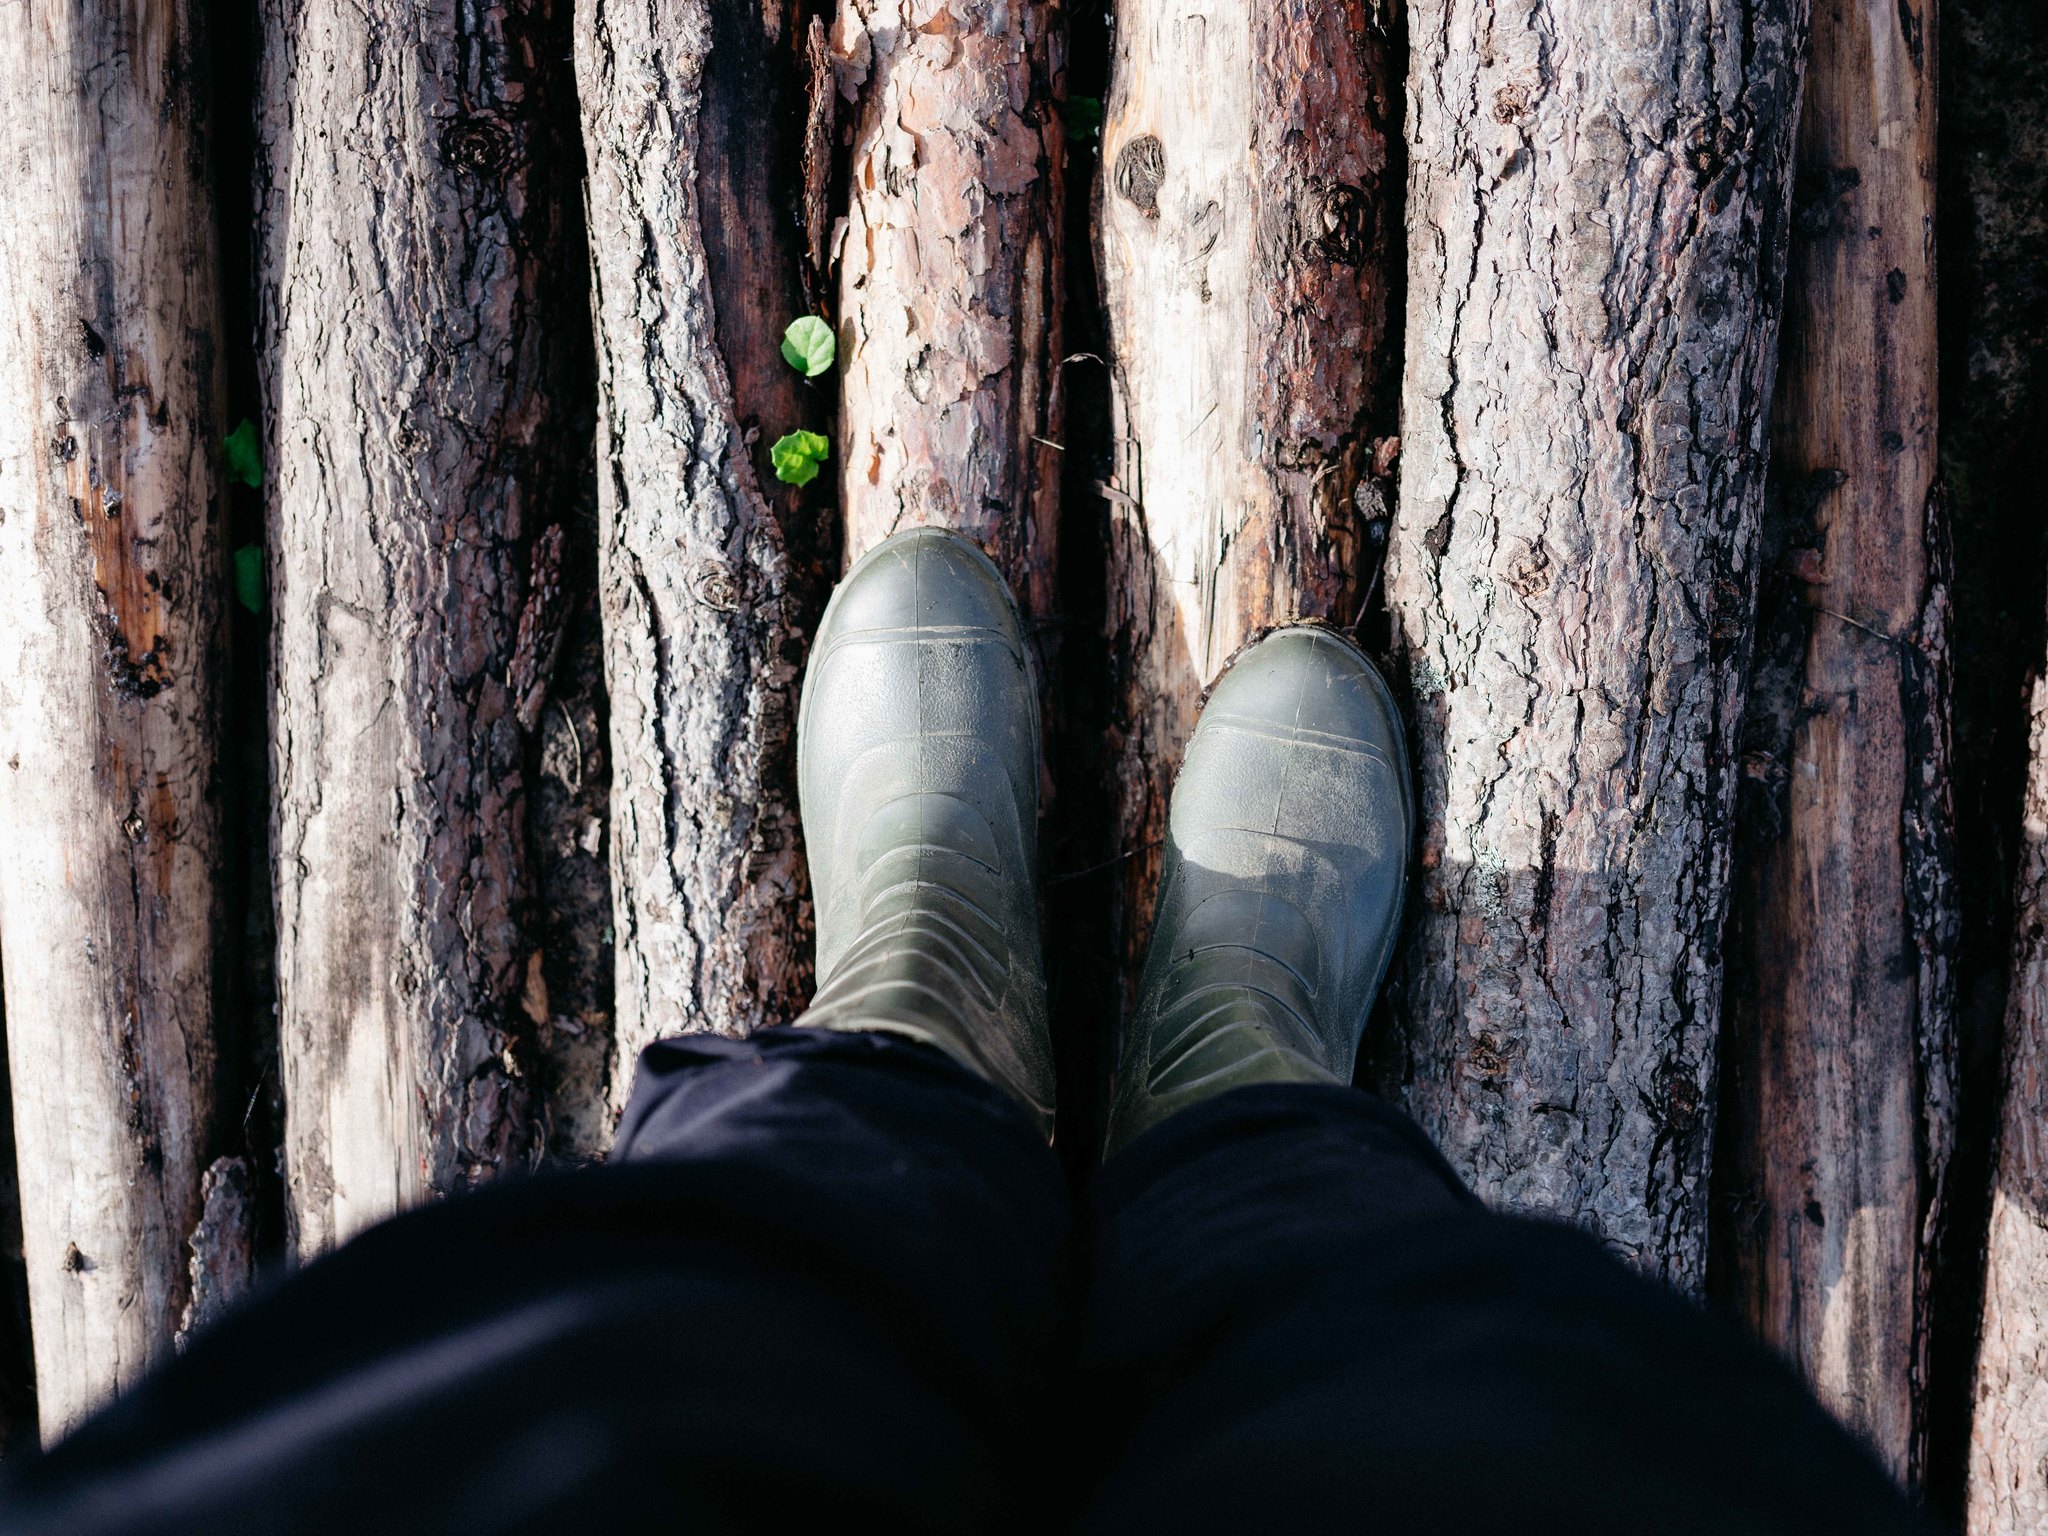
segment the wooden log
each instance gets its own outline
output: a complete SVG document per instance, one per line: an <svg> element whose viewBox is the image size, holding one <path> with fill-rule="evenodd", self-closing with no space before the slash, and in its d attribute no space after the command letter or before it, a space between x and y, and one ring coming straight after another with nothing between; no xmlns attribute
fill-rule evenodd
<svg viewBox="0 0 2048 1536"><path fill-rule="evenodd" d="M275 901L289 1208L298 1248L315 1252L401 1206L528 1162L537 1149L518 1003L531 956L525 814L528 731L552 649L563 476L583 459L565 439L563 400L584 334L580 265L562 255L574 125L560 123L569 36L557 0L520 0L493 8L358 6L331 0L263 0L264 61L258 108L261 356L271 465Z"/></svg>
<svg viewBox="0 0 2048 1536"><path fill-rule="evenodd" d="M1390 546L1387 600L1413 689L1423 828L1418 891L1397 1002L1405 1055L1389 1081L1462 1174L1491 1203L1580 1223L1641 1266L1689 1289L1701 1282L1731 814L1780 299L1805 2L1548 0L1506 17L1470 0L1423 0L1410 10L1408 311L1399 510Z"/></svg>
<svg viewBox="0 0 2048 1536"><path fill-rule="evenodd" d="M848 561L900 528L934 524L956 528L982 543L1009 579L1029 624L1053 610L1059 478L1056 367L1059 358L1064 139L1056 105L1065 66L1055 6L1038 0L841 0L831 44L854 120L848 210L837 242L843 387L838 452Z"/></svg>
<svg viewBox="0 0 2048 1536"><path fill-rule="evenodd" d="M600 558L613 764L611 823L618 966L615 1108L623 1106L636 1053L659 1034L697 1028L737 1035L788 1019L809 995L809 900L795 816L793 737L798 672L822 582L830 475L803 491L773 478L768 449L784 433L827 426L828 396L804 383L778 352L785 326L804 311L801 155L811 79L796 6L725 0L581 0L576 33L598 342Z"/></svg>
<svg viewBox="0 0 2048 1536"><path fill-rule="evenodd" d="M2048 1318L2048 675L2036 676L2031 692L2030 769L2026 786L2004 1053L2003 1087L1971 1423L1966 1528L1970 1536L2031 1536L2048 1527Z"/></svg>
<svg viewBox="0 0 2048 1536"><path fill-rule="evenodd" d="M10 587L0 618L0 933L4 943L7 1024L42 1429L52 1438L166 1352L187 1302L186 1241L201 1213L201 1177L218 1134L216 1025L222 913L217 782L226 565L220 527L223 375L209 155L204 7L182 0L146 9L33 2L0 12L0 289L7 296L0 340L0 563Z"/></svg>
<svg viewBox="0 0 2048 1536"><path fill-rule="evenodd" d="M1108 487L1111 571L1108 596L1120 842L1127 855L1118 901L1126 970L1133 975L1145 941L1171 784L1203 691L1244 641L1272 622L1305 617L1352 625L1378 569L1394 418L1387 330L1397 228L1388 146L1397 113L1394 48L1376 3L1310 0L1238 8L1188 0L1119 0L1097 196L1099 262L1113 354L1114 471Z"/></svg>
<svg viewBox="0 0 2048 1536"><path fill-rule="evenodd" d="M1948 532L1936 484L1935 126L1934 7L1883 0L1817 0L1796 156L1797 195L1773 436L1775 484L1744 750L1737 870L1730 920L1721 1130L1716 1170L1716 1286L1905 1483L1917 1482L1925 1458L1928 1279L1954 1120L1955 916L1948 712Z"/></svg>

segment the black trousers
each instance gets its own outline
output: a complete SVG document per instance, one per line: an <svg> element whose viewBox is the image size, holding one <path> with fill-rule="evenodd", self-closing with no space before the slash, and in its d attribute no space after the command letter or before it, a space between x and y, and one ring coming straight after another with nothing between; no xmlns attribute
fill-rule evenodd
<svg viewBox="0 0 2048 1536"><path fill-rule="evenodd" d="M1053 1156L1007 1099L935 1051L890 1037L782 1029L742 1042L678 1038L646 1053L612 1166L501 1185L387 1222L240 1310L58 1447L10 1474L0 1527L10 1531L612 1532L801 1530L1186 1532L1363 1529L1391 1532L1893 1532L1918 1528L1881 1473L1772 1360L1704 1313L1627 1272L1579 1233L1483 1212L1407 1119L1361 1092L1303 1085L1239 1089L1176 1117L1107 1164L1077 1211Z"/></svg>

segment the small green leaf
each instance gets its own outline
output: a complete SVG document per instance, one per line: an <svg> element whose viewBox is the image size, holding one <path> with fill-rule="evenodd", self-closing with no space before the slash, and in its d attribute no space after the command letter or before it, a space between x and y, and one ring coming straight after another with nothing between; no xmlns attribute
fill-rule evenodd
<svg viewBox="0 0 2048 1536"><path fill-rule="evenodd" d="M1075 142L1088 142L1099 134L1103 117L1101 98L1086 96L1071 96L1063 103L1062 108L1068 138Z"/></svg>
<svg viewBox="0 0 2048 1536"><path fill-rule="evenodd" d="M238 547L233 553L233 572L235 595L243 607L252 613L260 613L264 607L265 589L262 547L252 543Z"/></svg>
<svg viewBox="0 0 2048 1536"><path fill-rule="evenodd" d="M836 358L836 339L830 326L818 316L803 316L792 322L786 330L781 346L781 354L790 365L809 377L816 377L830 370Z"/></svg>
<svg viewBox="0 0 2048 1536"><path fill-rule="evenodd" d="M260 488L263 480L262 454L257 430L253 422L245 418L224 440L224 457L229 477L253 488Z"/></svg>
<svg viewBox="0 0 2048 1536"><path fill-rule="evenodd" d="M770 451L771 461L778 479L785 483L798 486L806 485L816 478L821 464L829 454L829 440L823 435L798 429L784 436L773 444Z"/></svg>

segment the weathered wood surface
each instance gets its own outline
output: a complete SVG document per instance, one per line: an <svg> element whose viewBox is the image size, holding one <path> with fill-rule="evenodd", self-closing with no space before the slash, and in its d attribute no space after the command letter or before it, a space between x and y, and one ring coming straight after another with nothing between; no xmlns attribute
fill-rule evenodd
<svg viewBox="0 0 2048 1536"><path fill-rule="evenodd" d="M808 79L796 6L734 0L581 0L575 26L598 344L600 567L611 710L613 879L618 963L614 1109L622 1107L637 1051L660 1034L698 1028L736 1035L789 1018L808 1000L810 960L808 897L795 815L793 735L802 647L821 595L830 474L804 492L774 480L767 450L786 431L827 426L825 399L780 358L782 329L803 310L800 161Z"/></svg>
<svg viewBox="0 0 2048 1536"><path fill-rule="evenodd" d="M260 338L270 462L275 897L290 1216L299 1249L314 1252L403 1205L528 1162L538 1149L520 997L533 949L525 820L529 735L554 649L562 475L582 460L562 433L563 375L586 333L579 271L561 252L574 149L556 125L568 19L551 0L481 9L263 0L264 56L259 102Z"/></svg>
<svg viewBox="0 0 2048 1536"><path fill-rule="evenodd" d="M1141 956L1160 859L1168 793L1203 692L1241 643L1272 623L1303 617L1353 624L1379 564L1394 403L1386 341L1399 190L1388 181L1397 61L1381 7L1362 0L1228 7L1187 0L1123 0L1118 6L1095 233L1113 352L1114 470L1110 488L1109 616L1120 841L1128 857L1120 886L1125 960Z"/></svg>
<svg viewBox="0 0 2048 1536"><path fill-rule="evenodd" d="M219 527L222 382L201 5L84 7L37 0L0 9L0 390L0 563L9 589L0 616L0 900L16 1139L43 1434L52 1438L167 1351L187 1300L186 1242L200 1214L200 1180L216 1134L218 967L222 905L217 877L221 604L228 578Z"/></svg>
<svg viewBox="0 0 2048 1536"><path fill-rule="evenodd" d="M1928 1278L1954 1116L1955 919L1948 721L1948 534L1936 483L1934 8L1879 0L1818 0L1814 8L1800 133L1782 361L1772 425L1774 493L1764 543L1767 559L1743 754L1736 876L1730 921L1715 1237L1716 1286L1903 1481L1916 1482L1925 1461Z"/></svg>
<svg viewBox="0 0 2048 1536"><path fill-rule="evenodd" d="M2026 787L2012 972L2008 992L2002 1109L1992 1197L1983 1306L1972 1415L1967 1514L1968 1536L2030 1536L2048 1528L2048 673L2036 678L2031 695L2030 773Z"/></svg>
<svg viewBox="0 0 2048 1536"><path fill-rule="evenodd" d="M1475 1190L1493 1203L1581 1223L1644 1268L1691 1289L1701 1281L1736 741L1750 621L1806 7L1803 0L1545 1L1509 16L1469 0L1424 0L1410 9L1408 293L1399 511L1391 540L1387 600L1413 688L1421 798L1420 885L1396 999L1405 1053L1390 1082Z"/></svg>
<svg viewBox="0 0 2048 1536"><path fill-rule="evenodd" d="M1030 624L1053 609L1059 479L1056 374L1059 357L1064 140L1056 103L1064 70L1057 6L1038 0L842 0L830 43L853 124L848 206L838 237L842 407L837 442L848 561L900 528L941 524L980 541L1005 573Z"/></svg>

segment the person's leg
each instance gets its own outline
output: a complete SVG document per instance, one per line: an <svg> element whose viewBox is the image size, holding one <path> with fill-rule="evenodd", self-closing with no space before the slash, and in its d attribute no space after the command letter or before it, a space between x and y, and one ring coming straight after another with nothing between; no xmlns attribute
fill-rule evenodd
<svg viewBox="0 0 2048 1536"><path fill-rule="evenodd" d="M1479 1209L1406 1117L1350 1087L1284 1084L1240 1088L1183 1111L1106 1163L1090 1197L1091 1285L1083 1313L1081 1401L1092 1406L1091 1431L1109 1457L1081 1528L1089 1532L1318 1531L1349 1527L1403 1533L1889 1532L1919 1528L1878 1468L1807 1396L1786 1369L1729 1326L1629 1272L1589 1238L1559 1226L1504 1219Z"/></svg>
<svg viewBox="0 0 2048 1536"><path fill-rule="evenodd" d="M1391 695L1360 651L1327 631L1293 627L1251 645L1218 682L1190 743L1172 801L1158 913L1140 997L1117 1064L1107 1161L1092 1192L1091 1279L1082 1330L1082 1394L1110 1456L1084 1526L1093 1532L1366 1528L1389 1531L1889 1531L1909 1523L1885 1481L1780 1369L1728 1330L1617 1265L1581 1234L1485 1214L1406 1118L1349 1086L1357 1045L1399 923L1412 818L1405 747Z"/></svg>
<svg viewBox="0 0 2048 1536"><path fill-rule="evenodd" d="M702 1035L659 1043L646 1054L613 1167L504 1185L405 1216L367 1233L230 1318L13 1481L0 1515L4 1531L342 1531L781 1530L863 1517L906 1530L985 1530L1023 1523L1044 1480L1033 1437L1045 1417L1043 1366L1056 1323L1068 1209L1062 1174L1031 1120L1011 1099L930 1047L891 1036L790 1029L735 1042Z"/></svg>
<svg viewBox="0 0 2048 1536"><path fill-rule="evenodd" d="M820 990L798 1027L739 1043L703 1037L667 1041L646 1052L610 1169L469 1196L370 1233L231 1321L19 1479L12 1528L349 1530L784 1529L831 1519L910 1530L989 1530L1035 1523L1051 1490L1041 1446L1047 1362L1058 1323L1067 1193L1044 1137L1054 1102L1034 899L1039 746L1034 685L1016 609L989 560L959 537L925 529L888 540L855 565L827 608L806 677L797 745L803 822L816 905Z"/></svg>

